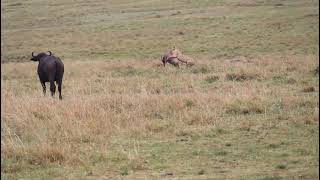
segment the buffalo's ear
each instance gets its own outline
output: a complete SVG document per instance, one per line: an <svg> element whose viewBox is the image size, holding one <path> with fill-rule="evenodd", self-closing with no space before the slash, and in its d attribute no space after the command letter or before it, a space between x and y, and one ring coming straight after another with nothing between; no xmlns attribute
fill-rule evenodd
<svg viewBox="0 0 320 180"><path fill-rule="evenodd" d="M33 61L37 61L39 60L35 57L33 57L29 60Z"/></svg>
<svg viewBox="0 0 320 180"><path fill-rule="evenodd" d="M47 51L49 52L49 56L53 55L52 54L52 52L51 51Z"/></svg>

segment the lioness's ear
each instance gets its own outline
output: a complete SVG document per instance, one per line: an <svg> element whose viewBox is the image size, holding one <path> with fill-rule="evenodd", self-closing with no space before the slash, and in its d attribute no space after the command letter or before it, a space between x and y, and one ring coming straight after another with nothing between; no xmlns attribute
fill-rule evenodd
<svg viewBox="0 0 320 180"><path fill-rule="evenodd" d="M177 47L173 46L172 50L175 50L176 48Z"/></svg>

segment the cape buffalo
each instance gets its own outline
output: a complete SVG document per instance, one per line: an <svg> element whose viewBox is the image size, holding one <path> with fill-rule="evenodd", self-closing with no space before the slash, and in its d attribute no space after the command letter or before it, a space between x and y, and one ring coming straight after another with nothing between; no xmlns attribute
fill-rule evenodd
<svg viewBox="0 0 320 180"><path fill-rule="evenodd" d="M53 56L51 52L49 50L49 55L45 53L42 52L35 56L33 51L31 60L34 61L39 61L37 72L42 86L44 95L45 95L46 91L46 87L45 82L50 82L50 86L51 96L53 97L55 93L56 89L56 87L54 82L55 80L58 86L59 96L60 101L62 99L61 90L62 86L62 82L64 71L64 65L59 57L57 57Z"/></svg>

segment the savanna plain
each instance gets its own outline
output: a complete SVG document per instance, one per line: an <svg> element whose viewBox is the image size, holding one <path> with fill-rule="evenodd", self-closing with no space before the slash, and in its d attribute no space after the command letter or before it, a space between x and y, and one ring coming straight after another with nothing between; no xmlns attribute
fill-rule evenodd
<svg viewBox="0 0 320 180"><path fill-rule="evenodd" d="M319 179L319 156L319 52L319 1L315 0L124 0L75 0L71 1L57 0L1 0L1 178L6 179L256 179L267 180L290 179ZM37 53L49 50L61 58L65 66L65 71L62 92L63 99L51 98L48 91L45 97L36 72L37 62L30 61L32 51ZM159 57L175 45L181 52L193 58L194 66L177 68L169 65L163 67Z"/></svg>

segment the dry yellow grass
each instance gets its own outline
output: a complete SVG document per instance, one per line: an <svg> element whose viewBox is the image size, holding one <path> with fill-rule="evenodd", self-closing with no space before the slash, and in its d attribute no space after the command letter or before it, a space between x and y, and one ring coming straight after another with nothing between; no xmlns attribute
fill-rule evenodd
<svg viewBox="0 0 320 180"><path fill-rule="evenodd" d="M155 137L171 139L189 132L210 131L211 126L226 127L229 131L239 129L245 130L260 128L260 122L252 123L241 120L247 114L260 118L279 119L285 118L288 122L307 121L312 124L318 124L315 111L319 105L318 98L318 82L312 71L318 64L315 56L292 56L288 57L261 57L245 62L233 62L227 59L205 60L199 60L199 64L189 68L159 67L160 60L155 60L148 63L128 61L118 62L88 61L65 61L66 72L64 77L63 92L64 99L60 102L57 97L43 97L41 87L35 72L37 64L33 63L14 63L2 64L2 72L1 81L2 87L1 100L2 146L1 153L3 158L15 158L35 165L42 164L59 163L65 166L81 166L85 160L81 159L81 153L89 155L95 152L108 152L112 137L130 137L134 138ZM259 78L240 81L227 79L229 73L240 73L245 74L256 74ZM315 92L303 93L302 89L306 86L311 86L315 88ZM212 76L219 77L211 82L206 79ZM138 162L133 165L138 169L142 164ZM236 123L233 119L238 119Z"/></svg>
<svg viewBox="0 0 320 180"><path fill-rule="evenodd" d="M314 75L314 69L319 66L319 1L289 0L276 1L262 0L147 0L112 0L42 1L2 0L1 5L1 138L1 177L5 179L124 179L305 179L317 179L319 163L319 75ZM42 95L42 89L36 73L37 64L29 61L32 51L39 52L49 50L65 62L65 73L63 85L63 100ZM179 69L169 66L164 69L159 56L175 45L185 54L193 58L195 65L190 67L183 66Z"/></svg>

